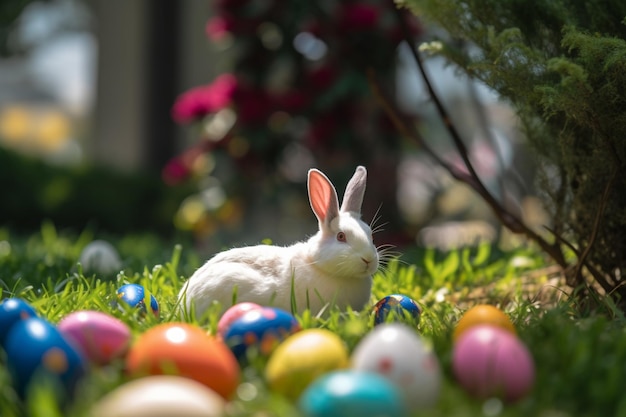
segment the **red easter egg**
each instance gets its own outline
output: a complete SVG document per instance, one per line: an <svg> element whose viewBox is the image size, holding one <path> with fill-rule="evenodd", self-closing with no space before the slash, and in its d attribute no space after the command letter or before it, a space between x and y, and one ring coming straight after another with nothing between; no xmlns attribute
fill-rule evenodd
<svg viewBox="0 0 626 417"><path fill-rule="evenodd" d="M132 346L128 354L126 362L127 371L134 376L169 374L184 376L202 383L227 399L234 393L239 381L239 366L234 356L228 347L222 342L206 334L201 328L185 323L167 323L153 327L141 335Z"/></svg>
<svg viewBox="0 0 626 417"><path fill-rule="evenodd" d="M483 399L495 396L499 397L508 402L514 402L524 397L531 390L535 376L535 369L532 357L525 345L514 335L507 331L491 325L479 325L466 330L459 338L454 347L452 361L453 371L460 384L473 396Z"/></svg>

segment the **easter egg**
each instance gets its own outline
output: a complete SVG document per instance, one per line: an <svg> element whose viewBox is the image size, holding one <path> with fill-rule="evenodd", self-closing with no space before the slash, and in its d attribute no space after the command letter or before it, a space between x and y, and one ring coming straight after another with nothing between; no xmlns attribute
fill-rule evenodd
<svg viewBox="0 0 626 417"><path fill-rule="evenodd" d="M223 338L232 323L246 313L250 311L263 308L261 306L255 303L247 302L243 302L234 305L227 309L221 317L218 323L217 330L218 334Z"/></svg>
<svg viewBox="0 0 626 417"><path fill-rule="evenodd" d="M6 337L9 331L14 324L30 317L36 317L37 313L32 306L22 299L18 298L6 298L0 304L0 346L4 346Z"/></svg>
<svg viewBox="0 0 626 417"><path fill-rule="evenodd" d="M128 305L140 309L141 312L146 313L146 293L143 286L136 284L126 284L119 288L117 291L118 300L122 301ZM150 295L150 308L154 315L158 317L159 313L159 306L157 301L154 296Z"/></svg>
<svg viewBox="0 0 626 417"><path fill-rule="evenodd" d="M102 312L96 311L79 311L68 314L58 324L57 328L65 337L79 347L87 359L96 364L102 365L107 364L116 358L123 356L126 352L130 342L131 336L130 330L126 324L116 318Z"/></svg>
<svg viewBox="0 0 626 417"><path fill-rule="evenodd" d="M351 358L352 367L357 370L375 372L386 378L395 385L403 395L407 404L411 410L432 407L438 400L441 388L442 374L438 359L429 345L410 327L401 323L383 323L375 328L369 333L356 345Z"/></svg>
<svg viewBox="0 0 626 417"><path fill-rule="evenodd" d="M55 327L44 319L33 317L18 322L12 327L7 336L5 346L7 358L7 365L17 392L20 396L24 396L31 381L52 380L54 386L61 386L65 389L65 393L71 393L77 382L84 372L84 361L81 355L62 335Z"/></svg>
<svg viewBox="0 0 626 417"><path fill-rule="evenodd" d="M184 377L168 375L160 375L156 376L150 376L125 383L107 394L94 404L89 414L90 417L220 417L225 414L225 400L211 389L196 381Z"/></svg>
<svg viewBox="0 0 626 417"><path fill-rule="evenodd" d="M118 272L122 267L122 263L117 251L109 242L102 240L95 240L84 247L80 255L79 261L85 271L106 274Z"/></svg>
<svg viewBox="0 0 626 417"><path fill-rule="evenodd" d="M232 353L224 343L206 334L201 328L185 323L165 323L151 328L139 336L130 349L126 358L126 368L129 374L136 376L170 374L182 376L195 380L207 386L225 398L229 398L236 389L239 378L239 366Z"/></svg>
<svg viewBox="0 0 626 417"><path fill-rule="evenodd" d="M316 378L324 373L334 370L347 367L348 363L348 351L342 340L333 332L322 329L307 329L290 336L281 343L272 354L267 364L265 372L266 379L271 389L291 398L297 398L306 387Z"/></svg>
<svg viewBox="0 0 626 417"><path fill-rule="evenodd" d="M386 322L388 319L392 321L399 321L408 322L417 325L419 322L421 315L421 310L416 301L405 295L399 294L393 294L383 298L376 303L374 307L374 320L376 325Z"/></svg>
<svg viewBox="0 0 626 417"><path fill-rule="evenodd" d="M233 322L223 338L230 347L238 360L246 360L246 353L252 347L260 354L264 356L268 356L280 342L290 335L298 331L300 327L294 316L278 308L265 307L260 309L256 309L248 312Z"/></svg>
<svg viewBox="0 0 626 417"><path fill-rule="evenodd" d="M408 413L404 400L394 384L379 374L350 370L341 370L329 373L314 381L303 393L298 402L299 407L306 417L344 417L348 416L371 417L385 416L390 417L406 417Z"/></svg>
<svg viewBox="0 0 626 417"><path fill-rule="evenodd" d="M456 326L453 335L453 339L457 340L461 334L470 328L477 325L486 324L494 325L512 333L516 335L516 331L514 325L506 314L496 307L491 305L476 305L465 312Z"/></svg>
<svg viewBox="0 0 626 417"><path fill-rule="evenodd" d="M452 366L455 377L468 393L478 398L484 399L495 395L506 401L513 402L525 396L530 390L534 382L535 372L534 363L531 355L525 345L514 335L503 329L489 325L481 325L470 328L460 336L453 348Z"/></svg>

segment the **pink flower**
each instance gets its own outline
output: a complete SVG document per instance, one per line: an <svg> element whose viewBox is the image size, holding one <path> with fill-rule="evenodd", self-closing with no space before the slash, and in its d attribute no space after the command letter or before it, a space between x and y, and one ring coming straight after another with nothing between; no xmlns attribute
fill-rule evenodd
<svg viewBox="0 0 626 417"><path fill-rule="evenodd" d="M311 100L308 94L301 91L296 90L292 90L283 94L277 98L278 105L283 109L288 112L293 113L301 112L309 105Z"/></svg>
<svg viewBox="0 0 626 417"><path fill-rule="evenodd" d="M205 30L207 37L213 41L218 41L222 39L226 36L233 31L234 23L233 19L229 17L224 15L225 16L218 16L211 19L206 23Z"/></svg>
<svg viewBox="0 0 626 417"><path fill-rule="evenodd" d="M237 86L237 81L234 75L230 74L223 74L216 78L212 84L196 87L180 95L177 99L172 109L172 117L178 123L187 123L211 113L213 113L230 105Z"/></svg>
<svg viewBox="0 0 626 417"><path fill-rule="evenodd" d="M218 10L223 11L227 10L234 11L240 11L240 9L246 6L250 2L247 0L218 0L214 2L214 7Z"/></svg>
<svg viewBox="0 0 626 417"><path fill-rule="evenodd" d="M314 69L309 72L307 80L314 89L321 90L328 88L334 83L337 78L337 70L333 67L329 65L325 65Z"/></svg>
<svg viewBox="0 0 626 417"><path fill-rule="evenodd" d="M408 31L410 37L416 37L420 36L423 32L423 28L420 22L415 15L407 11L402 11L402 18L407 26ZM404 34L399 24L395 24L397 25L392 26L388 32L389 38L392 43L396 45L404 40Z"/></svg>
<svg viewBox="0 0 626 417"><path fill-rule="evenodd" d="M272 112L276 110L276 103L265 90L255 87L254 88L238 89L234 98L238 120L245 124L255 124L264 123Z"/></svg>
<svg viewBox="0 0 626 417"><path fill-rule="evenodd" d="M359 3L345 4L340 13L340 19L337 26L344 30L349 31L361 31L374 29L378 24L380 13L380 9L374 5Z"/></svg>
<svg viewBox="0 0 626 417"><path fill-rule="evenodd" d="M168 162L166 166L162 169L162 178L164 182L168 185L176 185L181 183L185 180L190 176L191 172L189 168L184 162L182 158L174 158Z"/></svg>
<svg viewBox="0 0 626 417"><path fill-rule="evenodd" d="M216 142L208 140L204 140L197 143L180 154L170 159L161 172L162 178L167 185L176 185L181 183L191 177L194 173L193 167L197 158L219 146ZM221 140L228 140L228 134L227 136Z"/></svg>

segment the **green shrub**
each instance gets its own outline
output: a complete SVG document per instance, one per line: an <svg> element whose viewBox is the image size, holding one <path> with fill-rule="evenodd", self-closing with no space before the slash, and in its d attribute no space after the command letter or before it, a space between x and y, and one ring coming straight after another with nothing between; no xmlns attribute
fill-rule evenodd
<svg viewBox="0 0 626 417"><path fill-rule="evenodd" d="M577 256L576 265L568 265L561 256L560 262L569 273L569 284L582 285L585 269L605 291L620 298L626 294L626 288L618 284L626 269L624 254L626 250L625 178L622 174L626 158L626 33L626 4L620 0L601 0L581 2L574 0L469 0L405 0L411 9L426 21L436 23L445 29L451 37L439 51L451 61L457 64L469 75L484 82L515 106L529 142L537 153L543 178L542 185L552 217L551 231L555 238L554 253L562 256L564 244L574 250Z"/></svg>

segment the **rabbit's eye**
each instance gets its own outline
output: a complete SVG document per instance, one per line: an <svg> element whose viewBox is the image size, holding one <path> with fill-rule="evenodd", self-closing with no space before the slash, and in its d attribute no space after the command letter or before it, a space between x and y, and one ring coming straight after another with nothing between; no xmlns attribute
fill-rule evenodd
<svg viewBox="0 0 626 417"><path fill-rule="evenodd" d="M344 232L339 232L337 235L337 240L341 242L346 242L346 236Z"/></svg>

